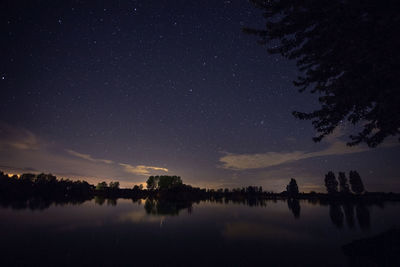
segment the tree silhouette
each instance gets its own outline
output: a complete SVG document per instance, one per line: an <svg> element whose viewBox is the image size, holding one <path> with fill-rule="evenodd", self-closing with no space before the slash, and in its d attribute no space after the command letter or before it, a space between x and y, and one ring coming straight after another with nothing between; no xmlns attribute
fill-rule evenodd
<svg viewBox="0 0 400 267"><path fill-rule="evenodd" d="M170 176L164 175L162 176L150 176L146 182L147 184L147 188L151 190L157 189L161 190L165 190L172 189L179 186L183 184L181 177L177 176Z"/></svg>
<svg viewBox="0 0 400 267"><path fill-rule="evenodd" d="M119 185L120 185L118 181L114 182L112 180L109 185L110 189L119 189Z"/></svg>
<svg viewBox="0 0 400 267"><path fill-rule="evenodd" d="M36 175L34 174L29 173L25 173L21 175L20 178L23 181L34 182L36 177Z"/></svg>
<svg viewBox="0 0 400 267"><path fill-rule="evenodd" d="M320 109L307 113L294 111L293 115L300 119L312 120L313 125L319 135L312 139L317 142L321 140L346 120L353 124L360 124L362 130L355 135L350 135L349 145L355 145L364 142L373 148L389 136L400 136L400 79L398 63L400 59L400 39L397 35L400 31L399 1L391 0L383 2L372 0L361 1L341 0L312 0L308 1L290 0L250 0L258 7L264 10L266 25L265 29L255 29L243 28L244 32L260 36L260 43L267 46L269 53L281 55L296 62L299 69L302 73L293 84L302 92L308 89L313 93L319 94Z"/></svg>
<svg viewBox="0 0 400 267"><path fill-rule="evenodd" d="M349 179L351 186L352 191L357 194L362 194L360 193L364 192L364 186L362 182L361 178L357 171L351 171L350 170Z"/></svg>
<svg viewBox="0 0 400 267"><path fill-rule="evenodd" d="M182 185L182 181L180 177L178 176L159 176L158 179L158 188L161 190L171 189L177 186Z"/></svg>
<svg viewBox="0 0 400 267"><path fill-rule="evenodd" d="M340 192L343 193L347 194L350 193L349 185L348 185L346 176L344 172L339 172L338 178L340 187Z"/></svg>
<svg viewBox="0 0 400 267"><path fill-rule="evenodd" d="M96 187L96 190L103 190L107 189L108 186L106 182L104 181L99 183L98 183Z"/></svg>
<svg viewBox="0 0 400 267"><path fill-rule="evenodd" d="M289 183L286 188L288 195L291 197L297 196L299 192L297 183L295 179L293 178L292 177Z"/></svg>
<svg viewBox="0 0 400 267"><path fill-rule="evenodd" d="M158 179L157 181L156 177L152 176L150 176L146 182L147 184L147 189L152 190L153 190L157 187L158 183Z"/></svg>
<svg viewBox="0 0 400 267"><path fill-rule="evenodd" d="M325 184L328 194L334 194L338 192L338 183L335 177L335 174L331 171L329 171L325 176Z"/></svg>

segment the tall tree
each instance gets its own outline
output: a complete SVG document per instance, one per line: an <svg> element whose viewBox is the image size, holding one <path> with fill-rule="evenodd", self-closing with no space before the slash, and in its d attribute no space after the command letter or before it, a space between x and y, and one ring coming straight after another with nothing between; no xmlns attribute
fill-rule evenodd
<svg viewBox="0 0 400 267"><path fill-rule="evenodd" d="M297 183L295 179L293 178L292 177L289 183L286 188L288 195L292 197L297 196L299 192Z"/></svg>
<svg viewBox="0 0 400 267"><path fill-rule="evenodd" d="M348 193L350 192L349 185L348 185L346 176L344 172L339 172L338 178L340 187L340 192L343 193Z"/></svg>
<svg viewBox="0 0 400 267"><path fill-rule="evenodd" d="M349 145L355 145L363 142L374 148L388 136L400 136L400 41L398 37L400 30L400 6L397 0L387 0L383 2L374 0L357 1L345 0L251 0L255 5L264 10L266 29L254 29L244 28L245 32L260 36L260 43L267 46L269 53L278 54L297 62L298 69L303 73L293 84L302 92L308 89L313 93L318 93L321 109L309 112L293 112L294 116L300 119L312 120L312 124L318 133L317 137L313 138L316 142L320 141L346 120L361 127L358 133L350 136Z"/></svg>
<svg viewBox="0 0 400 267"><path fill-rule="evenodd" d="M350 171L349 178L350 183L352 191L357 194L362 194L360 193L364 192L364 186L360 176L357 171Z"/></svg>
<svg viewBox="0 0 400 267"><path fill-rule="evenodd" d="M146 182L147 184L147 189L152 190L154 190L158 185L158 180L157 178L159 177L150 176Z"/></svg>
<svg viewBox="0 0 400 267"><path fill-rule="evenodd" d="M331 171L329 171L325 176L325 184L328 194L334 194L338 192L338 183L336 179L335 174Z"/></svg>
<svg viewBox="0 0 400 267"><path fill-rule="evenodd" d="M177 176L169 176L163 175L165 176L159 176L158 179L158 187L160 190L169 189L178 186L182 184L182 180L181 177Z"/></svg>
<svg viewBox="0 0 400 267"><path fill-rule="evenodd" d="M120 184L119 183L118 181L114 182L112 180L109 185L110 189L119 189Z"/></svg>
<svg viewBox="0 0 400 267"><path fill-rule="evenodd" d="M96 190L103 190L107 189L108 185L107 186L107 182L103 181L103 182L98 183L96 187Z"/></svg>

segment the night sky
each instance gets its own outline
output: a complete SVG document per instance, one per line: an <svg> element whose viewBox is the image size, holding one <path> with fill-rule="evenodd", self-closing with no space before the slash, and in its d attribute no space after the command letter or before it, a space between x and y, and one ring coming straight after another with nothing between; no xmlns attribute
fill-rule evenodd
<svg viewBox="0 0 400 267"><path fill-rule="evenodd" d="M296 178L301 191L323 191L323 176L330 170L336 172L358 170L368 191L380 190L400 192L399 145L389 140L378 148L370 150L363 146L348 148L345 143L349 128L346 124L322 143L315 144L312 140L315 133L310 122L297 120L290 114L294 110L309 111L317 107L317 96L298 92L291 82L298 76L295 63L278 56L270 56L264 47L257 43L257 37L241 33L242 26L261 28L265 25L261 12L246 0L214 1L143 0L139 1L2 1L0 5L1 62L0 67L0 169L8 173L37 172L50 172L62 177L87 180L91 182L119 180L123 188L144 182L150 174L180 175L185 183L208 188L260 185L266 190L281 192L291 177Z"/></svg>

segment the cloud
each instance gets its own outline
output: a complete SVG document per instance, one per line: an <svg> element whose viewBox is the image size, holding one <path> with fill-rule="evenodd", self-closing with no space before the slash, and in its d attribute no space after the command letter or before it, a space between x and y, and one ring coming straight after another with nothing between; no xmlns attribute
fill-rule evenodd
<svg viewBox="0 0 400 267"><path fill-rule="evenodd" d="M258 169L262 168L266 168L300 160L311 158L324 156L341 155L347 154L364 152L370 150L365 147L349 147L343 142L339 141L329 145L327 148L314 152L297 151L287 152L270 152L254 154L238 154L228 153L224 156L219 159L222 164L222 168L236 170Z"/></svg>
<svg viewBox="0 0 400 267"><path fill-rule="evenodd" d="M168 172L168 169L166 168L150 166L140 165L134 166L129 164L119 163L119 165L124 167L125 172L141 175L149 175L151 170L158 170L166 172Z"/></svg>
<svg viewBox="0 0 400 267"><path fill-rule="evenodd" d="M218 160L222 164L221 168L233 170L243 170L267 168L305 159L326 156L342 155L365 152L371 150L368 147L359 145L359 146L348 147L345 142L342 141L338 138L344 135L344 129L339 129L326 139L327 147L318 151L311 152L303 151L279 152L271 152L251 154L243 154L227 153ZM398 142L393 142L389 141L381 145L381 148L397 146Z"/></svg>
<svg viewBox="0 0 400 267"><path fill-rule="evenodd" d="M40 148L40 143L37 137L31 132L25 129L12 126L1 122L0 125L0 148L11 148L21 150L36 150Z"/></svg>
<svg viewBox="0 0 400 267"><path fill-rule="evenodd" d="M83 159L88 160L94 162L104 163L109 164L113 164L114 162L115 161L104 159L97 159L92 157L91 155L87 154L80 153L72 150L67 150L69 149L65 150L65 151L74 156Z"/></svg>
<svg viewBox="0 0 400 267"><path fill-rule="evenodd" d="M52 173L60 177L75 179L82 179L92 183L96 183L100 181L109 181L117 178L120 182L122 187L126 186L131 187L135 184L143 182L143 175L147 175L152 171L163 171L168 172L168 169L153 166L124 164L107 159L98 158L91 154L83 153L61 147L56 143L47 141L39 137L30 131L23 128L17 127L0 122L0 170L7 173L20 174L26 172L40 173L38 172Z"/></svg>

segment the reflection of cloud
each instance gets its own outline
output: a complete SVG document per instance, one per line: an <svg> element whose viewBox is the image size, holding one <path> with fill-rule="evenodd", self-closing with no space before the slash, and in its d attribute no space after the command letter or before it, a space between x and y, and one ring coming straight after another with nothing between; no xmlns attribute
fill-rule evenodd
<svg viewBox="0 0 400 267"><path fill-rule="evenodd" d="M131 222L135 223L144 222L161 222L163 221L163 217L154 216L148 215L144 211L135 211L122 214L118 217L118 221L123 222Z"/></svg>
<svg viewBox="0 0 400 267"><path fill-rule="evenodd" d="M70 154L79 158L85 159L94 162L99 162L109 164L115 163L112 160L100 159L93 158L92 156L88 154L84 154L71 150L67 150L69 149L65 150Z"/></svg>
<svg viewBox="0 0 400 267"><path fill-rule="evenodd" d="M166 172L168 172L168 169L166 168L150 166L140 165L134 166L129 164L119 163L119 165L124 167L125 172L142 175L149 175L151 170L158 170Z"/></svg>
<svg viewBox="0 0 400 267"><path fill-rule="evenodd" d="M14 127L4 123L0 123L0 148L5 148L9 147L21 150L35 150L39 149L39 141L35 135L31 132L25 129L21 128Z"/></svg>

